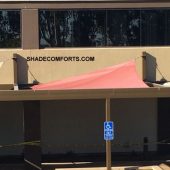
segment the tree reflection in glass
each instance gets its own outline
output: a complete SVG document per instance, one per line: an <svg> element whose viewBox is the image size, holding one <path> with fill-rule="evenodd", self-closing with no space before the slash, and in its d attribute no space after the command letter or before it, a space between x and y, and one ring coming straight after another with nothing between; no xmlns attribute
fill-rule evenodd
<svg viewBox="0 0 170 170"><path fill-rule="evenodd" d="M20 11L13 11L1 10L0 13L0 48L14 48L21 47L21 43L20 26Z"/></svg>
<svg viewBox="0 0 170 170"><path fill-rule="evenodd" d="M40 43L42 47L56 47L54 46L60 47L64 47L71 46L71 39L70 37L72 17L72 12L68 10L69 11L41 11L40 14Z"/></svg>
<svg viewBox="0 0 170 170"><path fill-rule="evenodd" d="M138 10L108 10L107 13L107 42L108 46L139 46L140 44L140 11Z"/></svg>
<svg viewBox="0 0 170 170"><path fill-rule="evenodd" d="M73 26L73 44L74 46L87 47L104 46L106 45L105 38L105 11L97 11L91 10L85 11L81 10L83 11L74 11L73 14L74 19Z"/></svg>
<svg viewBox="0 0 170 170"><path fill-rule="evenodd" d="M104 12L98 11L91 11L93 10L85 11L83 10L79 11L73 10L71 11L68 10L64 11L40 11L40 43L41 47L66 47L75 46L79 47L84 46L86 47L91 46L104 46L105 44L105 20Z"/></svg>
<svg viewBox="0 0 170 170"><path fill-rule="evenodd" d="M39 18L40 18L40 47L99 47L114 46L139 46L166 45L170 45L170 31L169 27L170 23L170 9L142 9L95 9L63 10L41 10Z"/></svg>

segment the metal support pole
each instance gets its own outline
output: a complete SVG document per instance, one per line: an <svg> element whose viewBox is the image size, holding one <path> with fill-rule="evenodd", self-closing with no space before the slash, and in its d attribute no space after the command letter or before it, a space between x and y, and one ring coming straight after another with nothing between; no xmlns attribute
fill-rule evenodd
<svg viewBox="0 0 170 170"><path fill-rule="evenodd" d="M106 164L107 170L111 170L111 141L110 140L106 140ZM106 98L106 121L110 121L110 98Z"/></svg>

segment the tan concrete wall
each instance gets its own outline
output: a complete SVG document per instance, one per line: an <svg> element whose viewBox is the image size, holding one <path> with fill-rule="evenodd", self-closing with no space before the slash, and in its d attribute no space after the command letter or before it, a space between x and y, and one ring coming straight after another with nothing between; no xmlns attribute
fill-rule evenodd
<svg viewBox="0 0 170 170"><path fill-rule="evenodd" d="M126 48L69 48L53 49L31 50L6 50L0 51L0 57L8 57L12 55L10 54L17 53L18 55L18 77L19 83L32 83L36 78L39 82L43 83L60 79L71 76L89 72L94 70L128 61L128 60L137 58L136 60L136 64L139 75L141 76L142 72L142 60L140 57L145 50L157 63L162 73L167 80L170 80L169 64L170 60L169 54L170 54L170 47L146 47L148 48L142 47L130 48ZM39 57L40 56L49 56L53 57L60 56L67 56L71 57L78 56L80 57L85 56L94 56L96 60L92 62L88 61L59 61L44 61L46 62L38 61L26 61L27 56ZM149 61L148 69L149 75L149 80L155 80L153 79L159 80L162 78L158 71L155 72L154 61ZM12 80L11 71L12 67L7 67L7 64L1 68L1 73L3 78L1 80L3 84L7 82L7 78Z"/></svg>
<svg viewBox="0 0 170 170"><path fill-rule="evenodd" d="M13 52L9 51L9 52L5 50L6 51L0 51L0 62L3 62L3 64L0 68L0 85L3 84L14 84L14 69L13 58L12 60L13 56Z"/></svg>
<svg viewBox="0 0 170 170"><path fill-rule="evenodd" d="M48 153L52 154L72 152L79 153L92 153L105 152L105 142L103 138L103 123L105 120L105 105L104 100L76 100L72 101L45 101L41 102L42 118L42 141L43 153ZM112 100L111 105L111 117L115 124L115 140L111 143L113 144L112 149L113 152L123 152L142 151L143 145L135 145L143 143L143 138L148 137L149 141L157 141L157 114L156 99L133 99L129 100L125 99L119 99L117 100ZM153 142L153 144L149 145L149 151L156 151L156 146Z"/></svg>
<svg viewBox="0 0 170 170"><path fill-rule="evenodd" d="M24 141L23 136L23 116L22 103L20 102L0 102L0 145L7 145L20 143ZM12 147L8 147L0 148L0 155L19 155L23 153L23 146L19 146L15 147L14 146Z"/></svg>

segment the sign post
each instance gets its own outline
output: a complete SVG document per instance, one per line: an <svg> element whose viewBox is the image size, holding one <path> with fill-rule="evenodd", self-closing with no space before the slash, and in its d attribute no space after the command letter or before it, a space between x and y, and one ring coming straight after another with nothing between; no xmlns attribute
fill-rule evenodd
<svg viewBox="0 0 170 170"><path fill-rule="evenodd" d="M106 164L107 170L111 170L111 140L113 140L113 125L110 121L110 98L106 98L106 122L104 124L104 138L106 141Z"/></svg>

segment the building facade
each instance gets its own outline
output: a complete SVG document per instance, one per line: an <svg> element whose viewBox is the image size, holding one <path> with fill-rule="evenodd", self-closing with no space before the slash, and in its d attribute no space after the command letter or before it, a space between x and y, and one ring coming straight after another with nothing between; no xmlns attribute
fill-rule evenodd
<svg viewBox="0 0 170 170"><path fill-rule="evenodd" d="M169 64L170 60L169 54L170 52L170 1L150 1L136 0L132 1L128 0L106 1L71 1L4 1L0 2L0 61L2 64L0 68L0 86L2 90L7 89L11 89L13 85L17 85L22 89L37 83L44 83L86 73L95 70L124 62L128 60L135 60L138 73L142 79L143 77L142 56L144 52L147 56L147 73L144 80L152 83L166 81L170 80ZM62 154L73 153L77 154L98 153L105 153L105 142L103 139L103 123L105 119L105 109L104 100L100 99L96 100L90 100L68 100L64 101L60 100L46 100L40 102L41 114L41 138L43 154ZM170 107L166 104L170 99L148 98L135 97L137 99L128 99L123 97L120 99L111 99L111 118L115 123L115 139L112 145L112 152L118 153L143 152L143 140L147 138L149 143L148 147L149 151L154 152L161 151L168 152L167 146L158 146L158 142L164 140L169 141L169 136L170 128L168 124ZM4 137L1 144L18 143L24 141L23 128L23 109L21 101L2 101L0 104L1 112L0 134ZM8 148L2 149L1 155L21 155L23 151L22 147L13 149Z"/></svg>

